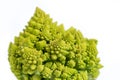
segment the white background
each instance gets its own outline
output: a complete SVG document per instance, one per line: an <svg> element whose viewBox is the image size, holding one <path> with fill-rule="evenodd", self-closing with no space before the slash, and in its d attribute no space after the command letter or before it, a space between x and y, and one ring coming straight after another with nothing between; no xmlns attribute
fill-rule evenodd
<svg viewBox="0 0 120 80"><path fill-rule="evenodd" d="M52 17L54 21L58 21L58 24L63 23L66 29L70 27L70 26L74 26L75 27L81 31L85 37L92 38L96 38L98 41L98 45L99 55L98 55L101 59L101 63L105 66L101 70L100 69L101 73L97 80L120 80L119 73L120 75L120 28L119 30L120 24L120 1L118 0L0 0L0 80L17 80L16 78L11 71L10 68L8 61L8 46L10 41L13 41L14 37L14 36L18 36L19 32L22 31L25 26L33 14L36 7L37 6L38 6Z"/></svg>

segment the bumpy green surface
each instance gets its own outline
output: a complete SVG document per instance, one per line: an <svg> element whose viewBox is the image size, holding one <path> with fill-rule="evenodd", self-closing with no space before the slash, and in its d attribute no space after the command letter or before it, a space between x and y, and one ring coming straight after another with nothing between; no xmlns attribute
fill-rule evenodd
<svg viewBox="0 0 120 80"><path fill-rule="evenodd" d="M14 43L10 43L9 48L9 54L8 56L12 72L14 73L18 80L95 80L97 77L99 73L99 70L102 66L99 64L100 60L97 56L98 52L96 48L97 40L84 38L80 31L77 30L72 27L67 30L64 30L64 26L62 25L57 25L57 23L56 22L52 22L52 19L43 11L38 8L36 8L36 10L33 17L32 17L28 23L28 24L24 30L20 33L19 37L15 37Z"/></svg>

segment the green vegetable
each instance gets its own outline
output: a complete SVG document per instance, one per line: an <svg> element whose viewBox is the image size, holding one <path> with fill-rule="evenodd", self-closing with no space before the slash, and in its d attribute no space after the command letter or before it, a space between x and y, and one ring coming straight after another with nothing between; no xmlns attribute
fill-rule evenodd
<svg viewBox="0 0 120 80"><path fill-rule="evenodd" d="M12 72L14 73L18 80L95 80L99 74L99 70L102 66L99 62L101 61L100 60L97 56L98 52L96 48L97 42L97 40L84 38L81 32L72 27L67 30L65 30L63 25L57 25L57 23L52 21L48 14L44 14L46 13L37 7L33 17L31 18L26 27L20 34L17 38L16 36L13 44L12 41L9 46L9 51L8 60L9 60Z"/></svg>

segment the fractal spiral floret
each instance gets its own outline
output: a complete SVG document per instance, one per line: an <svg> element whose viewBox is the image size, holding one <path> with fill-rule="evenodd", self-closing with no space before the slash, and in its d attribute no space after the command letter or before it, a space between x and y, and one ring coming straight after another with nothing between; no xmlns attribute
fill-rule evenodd
<svg viewBox="0 0 120 80"><path fill-rule="evenodd" d="M33 16L28 23L28 24L25 29L21 32L20 33L18 37L15 37L14 42L11 42L9 46L9 51L8 58L12 72L14 73L18 80L94 80L98 77L99 73L99 69L103 66L100 64L100 60L97 56L98 52L96 47L97 43L97 40L84 38L81 32L72 27L67 30L65 30L63 25L57 25L57 22L53 22L49 15L47 14L39 8L37 7Z"/></svg>

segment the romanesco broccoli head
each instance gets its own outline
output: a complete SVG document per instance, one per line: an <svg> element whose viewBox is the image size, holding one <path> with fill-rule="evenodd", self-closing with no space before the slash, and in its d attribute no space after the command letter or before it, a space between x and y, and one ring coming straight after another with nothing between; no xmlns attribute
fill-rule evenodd
<svg viewBox="0 0 120 80"><path fill-rule="evenodd" d="M11 42L9 46L9 53L8 58L12 72L14 73L18 80L95 80L97 77L99 73L99 69L102 67L100 63L99 64L100 60L97 56L98 52L96 48L97 42L97 40L84 38L80 31L72 27L67 30L65 30L63 25L57 25L57 23L52 21L48 14L44 14L46 13L37 7L33 17L32 16L26 27L20 34L17 38L16 36L13 43Z"/></svg>

